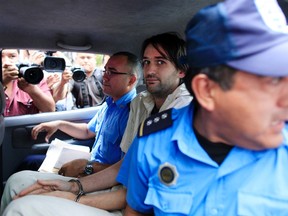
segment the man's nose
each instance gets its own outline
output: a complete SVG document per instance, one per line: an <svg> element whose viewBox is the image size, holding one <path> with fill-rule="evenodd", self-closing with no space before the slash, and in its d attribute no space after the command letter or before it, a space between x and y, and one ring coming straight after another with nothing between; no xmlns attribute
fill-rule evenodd
<svg viewBox="0 0 288 216"><path fill-rule="evenodd" d="M103 80L108 81L110 77L108 77L110 76L105 73L102 73L102 76Z"/></svg>
<svg viewBox="0 0 288 216"><path fill-rule="evenodd" d="M153 74L154 74L156 73L156 69L155 65L151 64L147 65L146 65L143 70L144 70L144 73L148 75Z"/></svg>

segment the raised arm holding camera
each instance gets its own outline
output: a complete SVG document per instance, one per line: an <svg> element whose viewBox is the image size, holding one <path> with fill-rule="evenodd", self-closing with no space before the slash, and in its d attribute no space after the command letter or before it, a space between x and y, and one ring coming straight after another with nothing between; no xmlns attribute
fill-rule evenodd
<svg viewBox="0 0 288 216"><path fill-rule="evenodd" d="M75 66L72 71L73 73L72 78L73 76L72 86L71 91L76 100L76 107L79 108L89 107L98 105L102 103L104 98L102 87L102 75L101 71L96 69L96 55L91 53L77 53L75 59Z"/></svg>
<svg viewBox="0 0 288 216"><path fill-rule="evenodd" d="M96 58L95 54L87 53L76 53L74 64L74 67L71 68L71 70L67 69L62 73L62 78L57 87L54 88L54 90L57 95L57 99L61 99L65 97L70 90L75 99L75 108L79 108L90 107L95 106L101 104L104 100L104 96L102 88L102 76L101 71L96 69Z"/></svg>
<svg viewBox="0 0 288 216"><path fill-rule="evenodd" d="M5 91L6 99L6 106L4 116L11 116L27 114L32 114L42 112L48 112L55 111L55 103L52 97L50 90L47 85L45 81L41 80L39 84L35 85L31 83L27 82L23 76L24 75L20 73L21 69L17 65L19 58L19 53L17 49L3 49L2 52L2 63L3 79L3 83Z"/></svg>

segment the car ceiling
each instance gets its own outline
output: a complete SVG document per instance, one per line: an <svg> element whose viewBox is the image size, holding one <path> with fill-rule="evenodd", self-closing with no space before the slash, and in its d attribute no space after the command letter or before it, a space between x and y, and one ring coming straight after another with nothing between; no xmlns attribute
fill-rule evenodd
<svg viewBox="0 0 288 216"><path fill-rule="evenodd" d="M201 0L197 1L187 0L167 0L163 1L147 0L89 0L85 1L81 0L10 0L8 1L3 1L0 8L1 19L0 20L0 47L4 48L8 47L13 48L42 48L50 50L61 50L57 43L63 43L80 48L89 44L93 45L89 51L110 54L117 51L124 50L137 52L143 40L148 37L155 34L170 31L176 31L183 34L186 25L196 11L205 6L219 1L211 0L207 1Z"/></svg>
<svg viewBox="0 0 288 216"><path fill-rule="evenodd" d="M53 50L67 50L67 44L69 49L84 51L110 54L115 52L124 50L138 53L141 44L144 39L152 35L169 31L174 31L178 32L183 36L186 25L188 22L197 11L205 6L219 2L219 0L166 0L164 1L146 0L51 0L47 1L43 0L11 0L7 1L2 1L0 9L1 18L0 21L0 48L27 48ZM283 0L279 0L281 6L287 11L287 2Z"/></svg>

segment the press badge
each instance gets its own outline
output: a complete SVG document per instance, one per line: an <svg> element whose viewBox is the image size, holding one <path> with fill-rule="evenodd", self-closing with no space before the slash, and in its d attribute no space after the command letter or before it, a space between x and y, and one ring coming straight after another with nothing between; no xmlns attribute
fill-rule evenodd
<svg viewBox="0 0 288 216"><path fill-rule="evenodd" d="M168 186L175 185L179 176L178 171L177 173L177 168L173 165L167 162L159 166L158 172L158 176L159 178L162 183Z"/></svg>

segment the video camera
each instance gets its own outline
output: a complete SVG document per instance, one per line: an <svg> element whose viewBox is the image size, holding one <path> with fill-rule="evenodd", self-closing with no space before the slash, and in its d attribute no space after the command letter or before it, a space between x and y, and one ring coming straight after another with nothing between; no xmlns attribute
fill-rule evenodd
<svg viewBox="0 0 288 216"><path fill-rule="evenodd" d="M45 54L46 56L43 63L43 67L45 71L50 72L62 72L64 71L66 66L64 58L51 56L57 51L46 51Z"/></svg>
<svg viewBox="0 0 288 216"><path fill-rule="evenodd" d="M19 78L23 77L28 83L33 84L38 84L43 79L44 75L42 70L39 65L32 65L26 64L20 63L22 64L17 64L18 69L19 73L18 76Z"/></svg>
<svg viewBox="0 0 288 216"><path fill-rule="evenodd" d="M74 81L78 82L82 82L84 81L86 77L86 73L84 68L80 67L74 67L72 68L71 69L72 73L73 73L72 77Z"/></svg>
<svg viewBox="0 0 288 216"><path fill-rule="evenodd" d="M28 64L24 64L22 63L17 65L19 72L19 77L23 77L28 83L32 84L36 84L40 83L44 76L43 69L48 72L56 72L58 71L63 72L66 66L65 61L63 58L57 57L52 57L53 51L48 51L44 53L46 54L46 56L44 60L43 65L31 64L33 65Z"/></svg>

